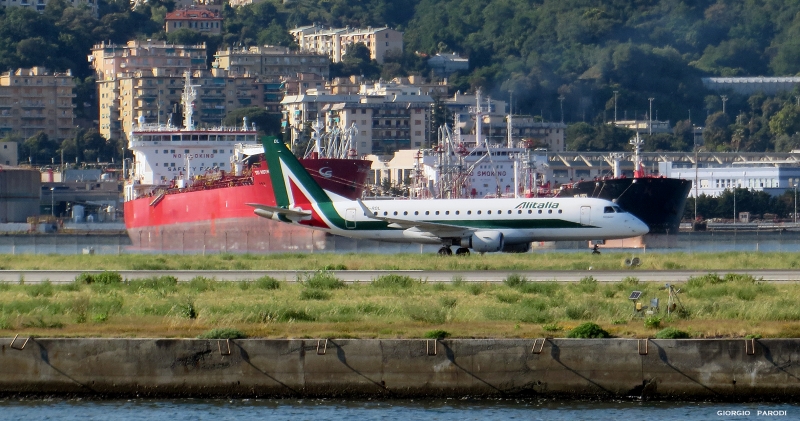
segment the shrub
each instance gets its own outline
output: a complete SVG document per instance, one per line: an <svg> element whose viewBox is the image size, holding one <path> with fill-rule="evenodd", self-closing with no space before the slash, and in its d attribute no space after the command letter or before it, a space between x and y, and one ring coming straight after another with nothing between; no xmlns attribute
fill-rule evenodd
<svg viewBox="0 0 800 421"><path fill-rule="evenodd" d="M194 304L194 301L190 298L186 298L184 301L176 305L176 313L182 317L192 319L196 319L198 314Z"/></svg>
<svg viewBox="0 0 800 421"><path fill-rule="evenodd" d="M243 339L247 337L247 335L237 329L233 328L216 328L209 331L203 333L198 336L198 339Z"/></svg>
<svg viewBox="0 0 800 421"><path fill-rule="evenodd" d="M345 287L345 284L339 279L332 274L328 272L324 271L318 271L313 274L307 277L305 281L306 285L311 288L320 289L336 289Z"/></svg>
<svg viewBox="0 0 800 421"><path fill-rule="evenodd" d="M723 279L724 282L732 282L751 283L755 283L756 279L751 275L747 274L726 273Z"/></svg>
<svg viewBox="0 0 800 421"><path fill-rule="evenodd" d="M103 323L107 321L109 317L107 313L97 313L92 316L92 321L96 323Z"/></svg>
<svg viewBox="0 0 800 421"><path fill-rule="evenodd" d="M76 283L93 284L93 283L106 285L117 284L122 282L122 278L120 274L116 272L105 271L98 274L93 274L84 272L77 276L75 281Z"/></svg>
<svg viewBox="0 0 800 421"><path fill-rule="evenodd" d="M347 269L346 265L342 264L328 264L322 268L323 271L340 270L347 270Z"/></svg>
<svg viewBox="0 0 800 421"><path fill-rule="evenodd" d="M281 288L281 282L274 278L269 276L262 276L255 280L254 285L257 288L268 290L276 290Z"/></svg>
<svg viewBox="0 0 800 421"><path fill-rule="evenodd" d="M696 277L690 277L688 280L686 285L690 287L697 288L702 287L708 284L714 285L726 282L726 279L724 279L715 273L711 273Z"/></svg>
<svg viewBox="0 0 800 421"><path fill-rule="evenodd" d="M523 286L527 282L527 278L518 274L514 274L512 273L505 278L503 282L509 287L514 288L518 288Z"/></svg>
<svg viewBox="0 0 800 421"><path fill-rule="evenodd" d="M577 286L580 291L587 293L595 292L597 288L598 284L597 280L591 276L581 278L577 285Z"/></svg>
<svg viewBox="0 0 800 421"><path fill-rule="evenodd" d="M550 296L557 292L560 286L557 282L548 281L550 282L528 282L524 284L518 288L519 292L528 293L542 294Z"/></svg>
<svg viewBox="0 0 800 421"><path fill-rule="evenodd" d="M631 286L638 285L640 281L639 282L639 278L631 276L626 276L622 281L623 284Z"/></svg>
<svg viewBox="0 0 800 421"><path fill-rule="evenodd" d="M686 332L673 327L668 327L656 333L655 337L658 339L683 339L690 338L690 334Z"/></svg>
<svg viewBox="0 0 800 421"><path fill-rule="evenodd" d="M606 331L596 324L591 322L587 322L580 325L576 327L569 332L567 336L569 338L609 338L610 334Z"/></svg>
<svg viewBox="0 0 800 421"><path fill-rule="evenodd" d="M294 321L315 321L317 317L304 310L300 310L288 309L278 315L277 319L281 321L285 321L289 322Z"/></svg>
<svg viewBox="0 0 800 421"><path fill-rule="evenodd" d="M480 295L484 290L484 285L481 283L471 283L467 285L467 290L470 294L475 295Z"/></svg>
<svg viewBox="0 0 800 421"><path fill-rule="evenodd" d="M444 330L431 330L433 331L429 331L424 334L424 338L433 339L443 339L448 337L451 336L450 333Z"/></svg>
<svg viewBox="0 0 800 421"><path fill-rule="evenodd" d="M315 289L305 289L301 291L300 298L302 300L326 300L330 298L330 293L321 290Z"/></svg>
<svg viewBox="0 0 800 421"><path fill-rule="evenodd" d="M404 275L390 274L379 276L379 277L372 282L372 286L383 288L408 288L415 284L415 280L408 276Z"/></svg>
<svg viewBox="0 0 800 421"><path fill-rule="evenodd" d="M581 305L571 305L566 307L565 312L566 317L572 320L579 320L583 319L588 318L589 312L585 306Z"/></svg>
<svg viewBox="0 0 800 421"><path fill-rule="evenodd" d="M549 332L554 332L563 330L563 327L562 327L555 323L549 323L551 324L546 324L542 326L542 330Z"/></svg>
<svg viewBox="0 0 800 421"><path fill-rule="evenodd" d="M39 284L32 284L25 287L28 295L32 297L39 297L37 296L49 297L53 295L54 291L53 285L51 284L49 280L45 280L45 281Z"/></svg>
<svg viewBox="0 0 800 421"><path fill-rule="evenodd" d="M498 293L496 297L497 297L498 301L511 304L518 302L520 299L520 295L516 294L508 294Z"/></svg>
<svg viewBox="0 0 800 421"><path fill-rule="evenodd" d="M644 319L644 325L646 328L655 329L659 328L661 324L661 318L657 316L653 315L648 317Z"/></svg>
<svg viewBox="0 0 800 421"><path fill-rule="evenodd" d="M463 285L464 283L463 277L459 275L455 275L457 276L453 276L451 283L453 287L459 287Z"/></svg>
<svg viewBox="0 0 800 421"><path fill-rule="evenodd" d="M451 309L455 307L457 303L457 299L454 297L450 297L444 296L439 299L439 302L442 307Z"/></svg>
<svg viewBox="0 0 800 421"><path fill-rule="evenodd" d="M178 281L176 277L167 275L168 276L156 276L147 278L131 280L129 284L132 288L140 290L149 289L162 292L172 292L176 290Z"/></svg>
<svg viewBox="0 0 800 421"><path fill-rule="evenodd" d="M188 281L188 288L196 292L214 291L217 282L213 279L208 278L201 276L197 276Z"/></svg>

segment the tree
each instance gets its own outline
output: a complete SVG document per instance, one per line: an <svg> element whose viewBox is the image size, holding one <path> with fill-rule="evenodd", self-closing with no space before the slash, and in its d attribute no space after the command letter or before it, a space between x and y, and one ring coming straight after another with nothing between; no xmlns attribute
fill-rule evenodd
<svg viewBox="0 0 800 421"><path fill-rule="evenodd" d="M27 157L32 165L45 165L50 164L52 159L55 158L55 152L58 148L58 144L50 139L44 132L39 132L39 133L27 139L23 142L20 154L23 158Z"/></svg>
<svg viewBox="0 0 800 421"><path fill-rule="evenodd" d="M725 113L719 112L710 115L706 120L705 127L703 134L704 145L708 151L725 151L729 146L729 142L731 135L729 128L730 121L728 117Z"/></svg>
<svg viewBox="0 0 800 421"><path fill-rule="evenodd" d="M784 135L793 135L800 131L800 108L792 104L787 104L769 120L769 127L772 134L777 136Z"/></svg>

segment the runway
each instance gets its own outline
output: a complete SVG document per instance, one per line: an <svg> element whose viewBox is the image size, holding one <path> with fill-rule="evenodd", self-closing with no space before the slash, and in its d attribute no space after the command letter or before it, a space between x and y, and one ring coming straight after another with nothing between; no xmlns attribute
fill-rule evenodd
<svg viewBox="0 0 800 421"><path fill-rule="evenodd" d="M576 282L589 275L599 282L618 282L629 276L638 278L641 282L656 282L660 283L685 282L691 277L701 276L710 273L716 273L723 275L727 273L748 274L756 278L771 282L787 282L800 281L800 270L733 270L729 271L711 270L604 270L600 271L588 270L564 271L444 271L398 270L330 271L343 282L354 283L368 282L387 274L405 275L424 282L451 282L457 279L467 282L483 282L500 283L511 274L518 274L532 281ZM135 270L116 271L126 280L141 279L162 276L173 276L180 281L187 281L200 276L215 279L219 281L251 281L263 276L270 276L281 281L298 282L313 274L314 270L235 270L227 271L187 270L165 271ZM0 283L40 283L46 281L56 284L73 282L78 275L84 272L93 273L103 273L99 270L78 271L74 270L1 270L0 275Z"/></svg>

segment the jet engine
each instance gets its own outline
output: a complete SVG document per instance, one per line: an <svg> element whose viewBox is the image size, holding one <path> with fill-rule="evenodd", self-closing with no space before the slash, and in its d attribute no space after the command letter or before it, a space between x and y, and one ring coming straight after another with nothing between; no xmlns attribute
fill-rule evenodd
<svg viewBox="0 0 800 421"><path fill-rule="evenodd" d="M507 253L525 253L531 250L531 245L530 241L525 243L515 244L504 244L503 249L502 247L502 252Z"/></svg>
<svg viewBox="0 0 800 421"><path fill-rule="evenodd" d="M476 231L469 239L469 248L470 248L477 252L496 252L502 250L504 247L504 238L502 233L497 231Z"/></svg>

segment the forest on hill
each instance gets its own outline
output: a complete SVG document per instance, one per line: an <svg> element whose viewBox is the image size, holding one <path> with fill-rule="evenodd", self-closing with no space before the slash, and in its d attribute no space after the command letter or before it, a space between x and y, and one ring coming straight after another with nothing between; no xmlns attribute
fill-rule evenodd
<svg viewBox="0 0 800 421"><path fill-rule="evenodd" d="M629 131L610 129L599 123L613 120L616 105L618 119L649 118L649 98L653 98L653 119L671 120L676 132L646 138L647 150L690 150L694 145L692 126L704 126L705 150L781 151L800 147L800 110L793 91L777 97L729 95L724 114L719 95L702 87L701 76L792 76L800 73L800 0L436 0L271 0L235 9L225 6L223 35L211 36L184 30L168 34L163 32L164 15L176 6L171 0L151 0L134 10L124 0L100 0L97 19L86 9L67 7L65 0L51 0L42 14L23 8L0 8L0 69L43 65L58 71L72 69L78 80L78 112L84 99L94 91L92 73L86 60L92 45L105 40L121 44L131 39L164 39L176 43L207 42L212 53L219 47L267 44L294 46L287 29L313 23L337 27L391 27L404 32L405 51L391 57L381 66L357 58L333 67L333 75L362 74L386 78L409 74L430 75L424 59L438 52L455 52L470 59L470 71L449 78L453 90L470 91L479 88L490 97L508 100L512 93L515 112L540 116L545 122L562 120L569 124L568 147L583 150L617 150L628 142Z"/></svg>

